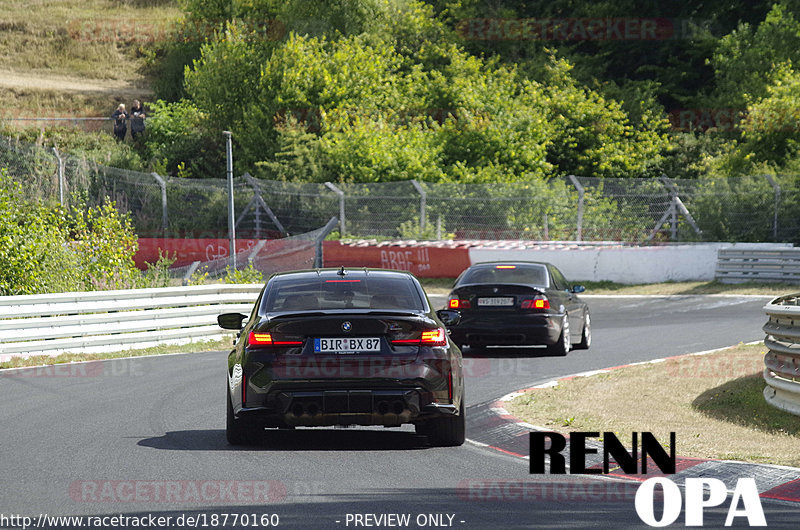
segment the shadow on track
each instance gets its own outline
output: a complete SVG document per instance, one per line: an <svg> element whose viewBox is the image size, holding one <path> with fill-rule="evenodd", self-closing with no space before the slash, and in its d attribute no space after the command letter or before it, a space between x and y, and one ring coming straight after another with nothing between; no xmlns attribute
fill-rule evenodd
<svg viewBox="0 0 800 530"><path fill-rule="evenodd" d="M267 429L257 444L242 446L232 446L227 443L224 430L189 430L168 432L161 436L142 439L136 445L157 449L183 451L213 451L218 450L243 451L385 451L423 449L430 447L426 437L410 431L382 431L363 429L320 429L314 428L290 430Z"/></svg>
<svg viewBox="0 0 800 530"><path fill-rule="evenodd" d="M526 529L539 528L594 529L603 526L611 528L648 528L637 516L634 504L635 485L631 486L610 481L592 483L576 478L562 479L533 477L507 480L487 478L466 479L446 487L392 488L356 493L333 493L307 494L302 484L287 482L278 485L279 496L270 502L254 498L253 489L242 490L244 494L240 499L238 490L232 490L231 499L197 499L178 509L163 505L163 501L110 509L90 503L77 506L78 510L98 516L171 517L172 523L184 521L179 527L210 526L216 513L217 526L231 527L235 515L241 517L236 526L265 528L273 525L281 528L326 529L368 525L347 524L349 514L409 514L411 528L432 527ZM797 506L764 501L769 526L785 528L797 527ZM722 527L726 517L727 505L704 509L704 524L711 528ZM279 517L279 525L267 524L274 513ZM77 525L51 526L53 528L81 528ZM433 517L442 520L443 524L431 524ZM734 523L735 527L743 524L740 516ZM227 524L222 524L223 513L228 517ZM686 519L683 514L678 520L679 525ZM188 522L190 516L200 524Z"/></svg>

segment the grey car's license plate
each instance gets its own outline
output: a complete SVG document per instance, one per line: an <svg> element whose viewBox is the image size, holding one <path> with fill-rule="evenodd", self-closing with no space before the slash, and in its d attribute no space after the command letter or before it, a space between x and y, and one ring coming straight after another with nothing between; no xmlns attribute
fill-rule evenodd
<svg viewBox="0 0 800 530"><path fill-rule="evenodd" d="M514 297L485 297L478 299L478 306L514 306Z"/></svg>

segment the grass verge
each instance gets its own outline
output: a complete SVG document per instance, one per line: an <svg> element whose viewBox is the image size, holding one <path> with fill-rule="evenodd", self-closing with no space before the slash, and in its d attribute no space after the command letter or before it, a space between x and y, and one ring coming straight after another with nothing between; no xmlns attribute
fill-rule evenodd
<svg viewBox="0 0 800 530"><path fill-rule="evenodd" d="M214 351L226 351L230 349L232 344L232 338L226 338L215 341L201 341L180 345L164 345L138 350L128 350L113 352L90 354L63 354L56 357L44 356L36 356L25 358L15 358L7 362L0 363L0 369L28 367L110 359L159 355L174 353L188 353Z"/></svg>
<svg viewBox="0 0 800 530"><path fill-rule="evenodd" d="M676 432L676 454L685 457L725 459L800 467L800 422L797 417L774 408L767 404L762 394L765 384L761 376L765 346L760 345L741 345L710 354L684 356L657 363L633 366L598 375L563 381L553 388L532 390L508 403L506 408L517 417L527 422L560 432L579 431L615 432L622 439L629 439L632 432L652 431L659 440L668 440L670 431Z"/></svg>
<svg viewBox="0 0 800 530"><path fill-rule="evenodd" d="M637 284L633 285L621 284L606 281L598 282L576 281L572 283L584 285L587 289L586 294L610 295L693 295L728 294L778 296L795 292L800 292L800 285L782 283L750 282L735 284L725 284L714 281L706 282L670 282L651 284ZM455 280L454 278L421 278L420 282L429 294L448 294Z"/></svg>

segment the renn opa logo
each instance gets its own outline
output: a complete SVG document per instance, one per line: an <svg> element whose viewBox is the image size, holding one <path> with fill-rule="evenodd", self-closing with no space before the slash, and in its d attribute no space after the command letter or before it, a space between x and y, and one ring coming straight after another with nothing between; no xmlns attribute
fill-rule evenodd
<svg viewBox="0 0 800 530"><path fill-rule="evenodd" d="M549 457L549 474L608 474L611 468L610 459L615 461L615 474L638 475L648 475L648 457L662 474L671 475L676 473L675 433L671 431L668 449L664 448L651 432L633 433L630 453L613 432L604 432L601 442L590 439L600 438L600 432L574 432L569 435L569 445L564 435L556 432L530 432L530 474L547 474L547 457ZM660 476L648 479L639 486L635 496L635 507L637 514L642 521L652 527L664 527L677 522L684 505L684 498L679 487L673 480ZM702 526L705 508L721 506L728 498L727 486L720 480L715 478L686 478L684 482L685 488L685 526ZM767 526L754 478L739 478L733 491L724 526L731 526L736 518L745 518L749 526ZM598 463L587 467L587 456L599 455L602 450L602 468ZM658 487L663 501L660 517L656 514L655 502ZM569 457L569 466L566 456L561 453L567 449Z"/></svg>

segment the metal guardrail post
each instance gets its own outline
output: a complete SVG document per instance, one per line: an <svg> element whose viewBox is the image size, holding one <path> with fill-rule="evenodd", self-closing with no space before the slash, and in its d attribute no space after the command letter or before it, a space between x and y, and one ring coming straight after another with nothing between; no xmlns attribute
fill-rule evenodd
<svg viewBox="0 0 800 530"><path fill-rule="evenodd" d="M764 342L769 350L764 359L765 366L763 376L767 385L764 390L764 398L770 405L800 417L800 293L777 297L763 308L770 319L762 328L767 335Z"/></svg>
<svg viewBox="0 0 800 530"><path fill-rule="evenodd" d="M419 223L420 227L420 232L424 232L426 224L426 204L427 194L420 184L415 178L410 181L416 190L420 195L420 219Z"/></svg>
<svg viewBox="0 0 800 530"><path fill-rule="evenodd" d="M585 190L575 175L569 175L568 177L578 192L578 206L576 228L576 241L582 241L582 229L584 210Z"/></svg>
<svg viewBox="0 0 800 530"><path fill-rule="evenodd" d="M781 194L781 188L771 175L765 175L765 177L772 186L774 191L775 201L774 211L773 228L773 238L777 243L778 237L778 216L780 204Z"/></svg>
<svg viewBox="0 0 800 530"><path fill-rule="evenodd" d="M168 229L168 218L167 199L166 182L161 176L154 172L152 172L151 175L157 182L161 188L162 212L162 229L165 234Z"/></svg>
<svg viewBox="0 0 800 530"><path fill-rule="evenodd" d="M64 194L65 185L64 178L64 163L56 147L53 147L52 150L56 158L57 162L58 187L59 191L59 202L62 207L66 206L65 205Z"/></svg>
<svg viewBox="0 0 800 530"><path fill-rule="evenodd" d="M325 186L338 195L339 199L340 207L339 217L340 231L340 236L344 238L346 233L345 226L345 193L331 182L325 182Z"/></svg>

